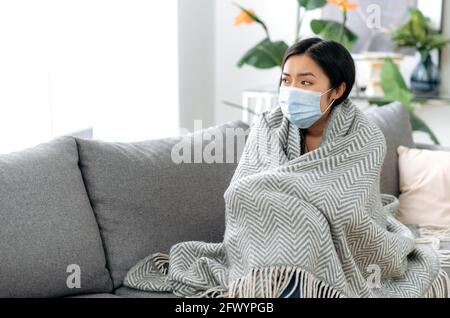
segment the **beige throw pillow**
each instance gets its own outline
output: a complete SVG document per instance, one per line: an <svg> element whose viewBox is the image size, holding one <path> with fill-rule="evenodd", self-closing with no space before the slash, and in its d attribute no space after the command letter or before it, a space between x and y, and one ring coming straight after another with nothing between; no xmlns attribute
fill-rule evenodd
<svg viewBox="0 0 450 318"><path fill-rule="evenodd" d="M396 149L399 156L399 169L400 183L399 208L396 216L398 220L405 224L440 225L445 225L450 226L450 152L415 149L400 146Z"/></svg>

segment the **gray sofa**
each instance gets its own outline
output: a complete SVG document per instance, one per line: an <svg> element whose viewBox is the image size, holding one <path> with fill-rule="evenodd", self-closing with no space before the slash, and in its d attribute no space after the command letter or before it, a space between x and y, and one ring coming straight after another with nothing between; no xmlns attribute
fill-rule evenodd
<svg viewBox="0 0 450 318"><path fill-rule="evenodd" d="M186 143L187 150L196 147L207 147L210 142L198 137L204 132L222 137L230 131L226 128L249 128L243 121L232 121L190 135L192 139L170 138L132 143L114 143L70 137L63 137L22 151L0 156L0 282L0 297L176 297L170 293L154 293L138 291L121 286L127 270L140 259L155 251L168 252L171 246L180 241L195 240L211 242L222 242L225 222L223 196L239 160L239 150L235 144L232 163L174 163L171 159L171 152L175 144ZM445 149L430 145L414 144L408 115L400 104L368 109L367 114L385 133L388 149L381 177L381 191L399 196L396 146L400 145L431 149Z"/></svg>

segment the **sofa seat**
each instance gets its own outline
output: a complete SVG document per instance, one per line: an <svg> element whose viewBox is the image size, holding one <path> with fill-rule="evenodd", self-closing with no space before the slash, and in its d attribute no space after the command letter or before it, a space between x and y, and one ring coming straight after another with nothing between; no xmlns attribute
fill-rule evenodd
<svg viewBox="0 0 450 318"><path fill-rule="evenodd" d="M67 297L68 298L121 298L120 296L109 293L94 293L92 294L83 294Z"/></svg>
<svg viewBox="0 0 450 318"><path fill-rule="evenodd" d="M126 298L182 298L177 296L170 292L150 292L142 291L124 286L122 286L115 290L114 295Z"/></svg>

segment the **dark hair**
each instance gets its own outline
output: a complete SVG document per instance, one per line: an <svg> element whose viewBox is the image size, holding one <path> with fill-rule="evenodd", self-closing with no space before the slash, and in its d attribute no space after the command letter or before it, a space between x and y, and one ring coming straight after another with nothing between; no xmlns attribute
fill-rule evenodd
<svg viewBox="0 0 450 318"><path fill-rule="evenodd" d="M350 53L344 46L337 42L332 40L325 40L315 37L302 40L291 46L286 52L283 59L282 70L284 69L284 66L289 57L296 55L306 54L318 64L326 74L330 82L330 88L336 88L344 81L346 85L346 90L340 98L333 102L333 106L342 103L349 95L353 87L355 80L355 67L353 59ZM281 87L282 79L281 76L279 85Z"/></svg>

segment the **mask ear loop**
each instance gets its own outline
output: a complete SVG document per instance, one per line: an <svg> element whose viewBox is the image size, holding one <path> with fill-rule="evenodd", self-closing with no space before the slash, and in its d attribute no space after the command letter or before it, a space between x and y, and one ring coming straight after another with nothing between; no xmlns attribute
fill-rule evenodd
<svg viewBox="0 0 450 318"><path fill-rule="evenodd" d="M333 100L328 106L324 112L323 111L321 116L328 111L328 110L335 101L337 99L333 99ZM330 89L320 95L323 96L325 94L326 94L333 89L335 88L330 88Z"/></svg>
<svg viewBox="0 0 450 318"><path fill-rule="evenodd" d="M330 91L334 89L333 87L331 88L330 89L326 91L319 95L322 96L326 94Z"/></svg>
<svg viewBox="0 0 450 318"><path fill-rule="evenodd" d="M327 108L322 114L326 113L331 106L335 101L337 99L333 99L333 100L329 105Z"/></svg>

